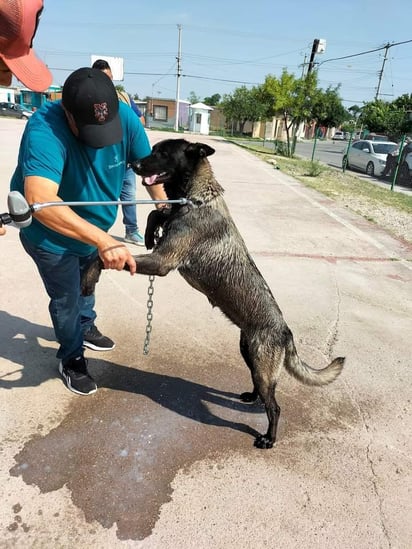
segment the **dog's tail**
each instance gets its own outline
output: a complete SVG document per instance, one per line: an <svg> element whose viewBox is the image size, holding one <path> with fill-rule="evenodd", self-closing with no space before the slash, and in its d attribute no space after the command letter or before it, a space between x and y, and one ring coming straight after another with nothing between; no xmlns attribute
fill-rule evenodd
<svg viewBox="0 0 412 549"><path fill-rule="evenodd" d="M292 337L291 337L286 347L285 359L284 361L285 367L289 374L296 378L299 381L307 385L320 386L328 384L334 381L340 374L343 368L345 358L341 357L335 358L329 365L322 369L314 369L301 360L299 357Z"/></svg>

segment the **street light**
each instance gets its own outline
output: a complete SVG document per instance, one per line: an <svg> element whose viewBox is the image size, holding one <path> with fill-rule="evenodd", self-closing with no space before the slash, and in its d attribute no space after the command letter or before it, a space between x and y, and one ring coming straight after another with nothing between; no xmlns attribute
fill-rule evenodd
<svg viewBox="0 0 412 549"><path fill-rule="evenodd" d="M309 75L313 68L314 64L314 59L316 54L323 54L326 50L326 40L324 39L314 39L314 41L312 47L311 55L308 67L308 70L307 75L308 73Z"/></svg>

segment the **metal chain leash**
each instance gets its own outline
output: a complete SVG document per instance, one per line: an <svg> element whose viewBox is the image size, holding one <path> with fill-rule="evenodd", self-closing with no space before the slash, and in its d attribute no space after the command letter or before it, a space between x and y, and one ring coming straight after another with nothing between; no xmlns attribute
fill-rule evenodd
<svg viewBox="0 0 412 549"><path fill-rule="evenodd" d="M153 299L152 299L154 292L154 282L155 276L150 274L149 279L148 293L147 308L147 318L146 331L146 335L143 348L143 354L148 356L149 350L150 340L152 329L152 325L153 315L152 311L153 307Z"/></svg>
<svg viewBox="0 0 412 549"><path fill-rule="evenodd" d="M143 354L148 356L149 352L149 348L152 329L153 312L152 314L153 304L154 284L155 276L150 274L149 279L148 293L147 308L147 314L146 335L143 347ZM154 232L155 246L158 241L160 237L160 229L158 226Z"/></svg>

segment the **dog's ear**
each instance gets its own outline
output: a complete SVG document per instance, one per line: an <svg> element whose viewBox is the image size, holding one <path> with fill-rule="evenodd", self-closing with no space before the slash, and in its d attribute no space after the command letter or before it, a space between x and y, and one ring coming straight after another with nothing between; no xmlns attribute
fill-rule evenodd
<svg viewBox="0 0 412 549"><path fill-rule="evenodd" d="M206 144L200 143L190 143L187 148L186 151L187 154L194 154L199 158L204 158L213 154L214 154L215 150L215 149Z"/></svg>

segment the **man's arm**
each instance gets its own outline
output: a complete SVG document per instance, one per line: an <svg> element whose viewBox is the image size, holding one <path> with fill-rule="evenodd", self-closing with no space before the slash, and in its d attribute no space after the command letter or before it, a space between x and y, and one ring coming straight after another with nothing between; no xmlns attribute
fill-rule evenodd
<svg viewBox="0 0 412 549"><path fill-rule="evenodd" d="M157 184L159 185L147 186L145 187L150 196L153 200L167 200L167 196L165 192L162 184ZM160 209L166 206L163 202L162 204L157 204L155 205L157 209Z"/></svg>
<svg viewBox="0 0 412 549"><path fill-rule="evenodd" d="M106 269L123 270L126 264L130 267L131 275L137 271L134 259L126 246L120 243L104 231L88 222L79 216L68 206L45 208L35 213L33 217L49 228L68 237L75 239L96 247ZM25 180L25 197L29 204L60 201L62 199L57 195L58 185L49 179L37 176L27 176Z"/></svg>

